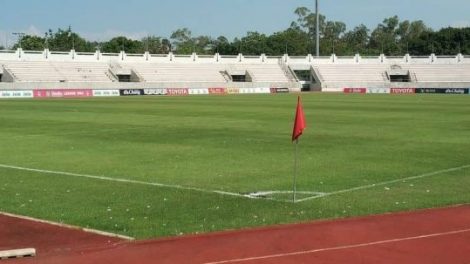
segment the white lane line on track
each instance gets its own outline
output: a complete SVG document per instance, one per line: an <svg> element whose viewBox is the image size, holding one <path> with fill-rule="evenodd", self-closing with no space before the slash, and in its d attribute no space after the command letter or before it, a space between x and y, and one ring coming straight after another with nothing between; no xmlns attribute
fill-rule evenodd
<svg viewBox="0 0 470 264"><path fill-rule="evenodd" d="M26 220L34 222L42 223L46 224L60 227L75 230L80 230L85 232L97 234L103 236L120 238L126 240L134 240L134 238L132 237L117 234L98 230L94 229L86 228L64 224L51 221L34 218L25 216L19 215L3 212L0 211L0 215Z"/></svg>
<svg viewBox="0 0 470 264"><path fill-rule="evenodd" d="M293 256L304 255L321 252L330 251L349 249L371 246L401 242L413 240L425 239L430 238L443 236L447 236L470 232L470 229L459 230L439 233L428 234L410 237L399 238L386 240L377 241L365 243L347 245L325 248L315 249L300 251L284 253L276 254L261 256L251 257L235 259L203 263L206 264L214 264L237 263L268 259L280 258L285 257Z"/></svg>
<svg viewBox="0 0 470 264"><path fill-rule="evenodd" d="M458 171L463 169L470 168L470 164L468 165L467 165L451 168L440 170L419 175L403 178L387 181L366 185L356 187L342 190L325 193L323 195L317 196L309 197L302 199L297 200L296 202L302 202L310 200L312 200L329 196L339 194L350 192L354 191L367 189L385 185L404 181L417 179L424 178L441 174L451 172Z"/></svg>

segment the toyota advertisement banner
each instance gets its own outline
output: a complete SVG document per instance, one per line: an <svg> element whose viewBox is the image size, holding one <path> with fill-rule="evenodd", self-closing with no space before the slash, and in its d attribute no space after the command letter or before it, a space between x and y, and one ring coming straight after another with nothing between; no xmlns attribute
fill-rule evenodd
<svg viewBox="0 0 470 264"><path fill-rule="evenodd" d="M167 88L166 91L168 96L185 96L189 95L189 89L187 88Z"/></svg>
<svg viewBox="0 0 470 264"><path fill-rule="evenodd" d="M415 94L416 92L416 88L391 88L390 91L391 94Z"/></svg>

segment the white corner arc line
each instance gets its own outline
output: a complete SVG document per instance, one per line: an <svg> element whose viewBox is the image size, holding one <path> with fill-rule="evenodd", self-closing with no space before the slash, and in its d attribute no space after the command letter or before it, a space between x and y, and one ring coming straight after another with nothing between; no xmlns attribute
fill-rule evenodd
<svg viewBox="0 0 470 264"><path fill-rule="evenodd" d="M470 168L470 164L467 165L445 169L427 173L419 175L403 178L387 181L361 186L351 188L342 190L325 193L323 195L319 196L309 197L302 199L297 200L296 202L302 202L310 200L312 200L329 196L339 194L355 191L360 190L372 188L389 184L391 184L403 181L418 179L437 175L450 172L462 170L463 169Z"/></svg>
<svg viewBox="0 0 470 264"><path fill-rule="evenodd" d="M116 182L137 184L141 185L154 186L165 188L187 190L208 193L218 194L228 196L250 198L242 194L224 191L218 190L211 190L199 188L180 185L165 184L154 182L147 182L143 181L126 179L122 178L116 178L101 176L82 174L67 172L46 170L16 166L8 165L4 164L0 164L0 168L27 171L45 174L63 175L68 176L76 177L93 179L97 180L110 181Z"/></svg>
<svg viewBox="0 0 470 264"><path fill-rule="evenodd" d="M0 211L0 215L26 220L34 222L42 223L46 224L60 227L75 230L80 230L85 232L92 233L104 236L111 237L119 238L130 241L135 240L135 238L114 233L97 230L96 229L84 228L76 226L61 223L30 217L19 215L14 214Z"/></svg>
<svg viewBox="0 0 470 264"><path fill-rule="evenodd" d="M446 236L470 232L470 228L468 229L458 230L446 232L429 234L422 235L410 237L399 238L386 240L376 241L365 243L347 245L325 248L314 249L301 251L268 255L263 256L243 258L211 262L203 263L206 264L216 264L237 263L251 261L259 260L276 258L293 256L310 254L320 252L340 250L371 246L385 244L414 240L430 238L444 236Z"/></svg>

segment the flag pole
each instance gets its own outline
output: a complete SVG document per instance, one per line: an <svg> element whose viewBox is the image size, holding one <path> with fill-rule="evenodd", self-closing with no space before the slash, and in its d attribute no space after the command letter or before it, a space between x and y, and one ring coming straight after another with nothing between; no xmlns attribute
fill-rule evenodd
<svg viewBox="0 0 470 264"><path fill-rule="evenodd" d="M296 189L297 181L296 183L297 178L297 174L298 160L298 144L299 140L297 138L295 141L295 150L294 167L294 171L293 188L293 203L297 202L296 201L296 195L297 187Z"/></svg>
<svg viewBox="0 0 470 264"><path fill-rule="evenodd" d="M298 100L297 105L293 131L292 136L292 142L295 141L295 149L294 168L293 189L293 203L297 202L296 201L297 184L298 158L298 144L299 140L298 138L302 135L303 131L306 127L305 119L300 96L298 96Z"/></svg>

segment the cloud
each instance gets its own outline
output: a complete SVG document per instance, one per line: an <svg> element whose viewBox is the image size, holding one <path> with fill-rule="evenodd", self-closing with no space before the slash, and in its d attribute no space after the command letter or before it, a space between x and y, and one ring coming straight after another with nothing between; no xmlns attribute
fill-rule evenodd
<svg viewBox="0 0 470 264"><path fill-rule="evenodd" d="M79 35L84 38L90 41L107 41L115 37L122 36L124 36L130 39L136 40L140 40L147 36L151 35L150 33L146 31L136 32L128 32L116 30L105 30L107 31L101 33L95 32L78 32Z"/></svg>
<svg viewBox="0 0 470 264"><path fill-rule="evenodd" d="M43 31L39 29L35 26L33 25L28 26L30 27L11 30L8 30L0 29L0 46L5 47L11 48L18 40L18 36L12 34L15 32L18 33L24 33L28 35L38 36L43 37L45 31Z"/></svg>
<svg viewBox="0 0 470 264"><path fill-rule="evenodd" d="M124 36L130 39L136 40L140 40L152 34L146 31L134 32L129 32L110 29L103 32L81 32L77 31L78 34L85 39L91 41L107 41L115 37L120 36ZM17 42L18 38L11 33L16 32L21 32L30 35L43 37L46 31L39 28L34 25L30 25L29 27L21 29L17 29L10 31L5 30L0 28L0 47L11 47Z"/></svg>
<svg viewBox="0 0 470 264"><path fill-rule="evenodd" d="M39 29L35 26L34 25L30 25L26 30L22 31L23 32L28 35L37 36L43 37L45 32L46 31L43 31Z"/></svg>

